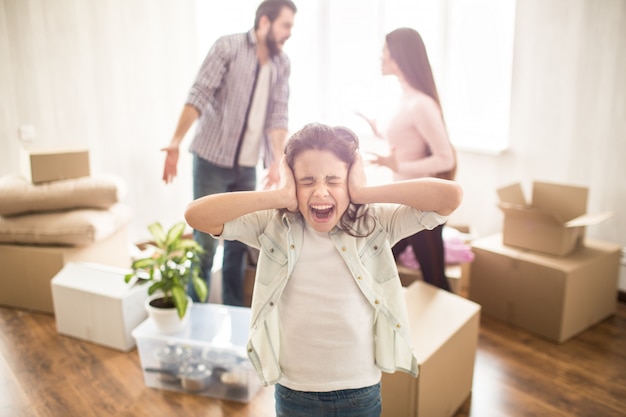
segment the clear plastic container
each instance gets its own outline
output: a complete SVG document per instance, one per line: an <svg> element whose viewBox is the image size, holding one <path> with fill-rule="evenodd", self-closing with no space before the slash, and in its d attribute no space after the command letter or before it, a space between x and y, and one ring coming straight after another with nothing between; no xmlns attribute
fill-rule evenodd
<svg viewBox="0 0 626 417"><path fill-rule="evenodd" d="M150 317L133 330L132 335L136 340L146 385L150 387L248 403L256 394L260 388L261 384L246 354L250 316L250 308L228 306L217 304L203 304L195 303L191 308L189 324L184 330L174 334L162 334Z"/></svg>

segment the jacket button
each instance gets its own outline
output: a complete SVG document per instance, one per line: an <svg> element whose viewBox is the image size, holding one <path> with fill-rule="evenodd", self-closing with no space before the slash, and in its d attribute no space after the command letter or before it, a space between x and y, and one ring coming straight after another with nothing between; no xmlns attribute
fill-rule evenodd
<svg viewBox="0 0 626 417"><path fill-rule="evenodd" d="M344 252L348 249L345 247L346 246L342 247L342 251L344 251Z"/></svg>
<svg viewBox="0 0 626 417"><path fill-rule="evenodd" d="M290 247L291 249L295 249L295 245L291 244Z"/></svg>
<svg viewBox="0 0 626 417"><path fill-rule="evenodd" d="M374 246L374 250L378 250L378 246Z"/></svg>
<svg viewBox="0 0 626 417"><path fill-rule="evenodd" d="M376 299L375 302L375 304L380 304L380 300L378 299Z"/></svg>
<svg viewBox="0 0 626 417"><path fill-rule="evenodd" d="M269 304L272 308L274 306L274 302L270 302Z"/></svg>
<svg viewBox="0 0 626 417"><path fill-rule="evenodd" d="M274 248L271 248L270 251L270 253L274 253Z"/></svg>
<svg viewBox="0 0 626 417"><path fill-rule="evenodd" d="M399 324L396 324L396 328L400 329L401 328L401 324L397 323Z"/></svg>
<svg viewBox="0 0 626 417"><path fill-rule="evenodd" d="M362 278L362 276L360 275L356 277L358 278L356 279L361 280Z"/></svg>

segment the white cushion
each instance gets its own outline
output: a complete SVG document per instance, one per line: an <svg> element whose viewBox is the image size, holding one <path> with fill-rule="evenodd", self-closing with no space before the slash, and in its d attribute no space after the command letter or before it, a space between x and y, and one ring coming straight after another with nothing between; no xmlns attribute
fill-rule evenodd
<svg viewBox="0 0 626 417"><path fill-rule="evenodd" d="M33 184L23 177L15 174L0 177L0 215L5 216L27 213L80 208L97 208L106 209L119 202L125 197L125 191L124 182L115 175L103 175L63 180L40 184Z"/></svg>
<svg viewBox="0 0 626 417"><path fill-rule="evenodd" d="M121 227L129 222L131 214L130 208L119 202L107 209L81 209L45 212L5 217L0 217L0 243L40 244L53 245L85 246L101 240L111 235Z"/></svg>

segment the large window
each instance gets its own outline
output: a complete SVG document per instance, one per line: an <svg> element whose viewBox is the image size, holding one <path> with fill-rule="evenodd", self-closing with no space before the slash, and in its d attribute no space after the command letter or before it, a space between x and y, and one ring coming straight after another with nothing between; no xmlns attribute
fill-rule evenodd
<svg viewBox="0 0 626 417"><path fill-rule="evenodd" d="M354 113L358 111L381 118L394 103L398 89L394 79L381 77L380 57L385 34L398 27L407 26L419 31L426 44L440 94L444 113L451 139L458 148L497 152L507 147L514 24L515 0L336 0L296 1L298 11L292 36L285 48L292 61L290 127L293 131L311 121L345 125L364 135L370 133L367 124ZM232 0L220 6L209 0L198 0L199 61L203 58L210 45L219 35L251 29L258 0Z"/></svg>

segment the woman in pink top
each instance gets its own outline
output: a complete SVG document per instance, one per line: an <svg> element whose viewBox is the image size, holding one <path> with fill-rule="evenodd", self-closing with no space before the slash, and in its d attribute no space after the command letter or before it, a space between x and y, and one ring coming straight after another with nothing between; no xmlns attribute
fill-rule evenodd
<svg viewBox="0 0 626 417"><path fill-rule="evenodd" d="M425 46L418 32L409 28L399 28L387 34L382 53L382 74L396 76L402 88L402 96L384 134L378 131L376 124L373 120L368 120L375 134L386 139L389 146L389 155L374 155L372 163L388 167L393 171L394 180L398 181L422 177L436 177L453 180L456 169L456 155L448 137L437 90ZM404 239L396 244L393 249L396 259L410 244L418 261L425 281L446 290L450 290L445 273L444 248L442 234L443 224L430 231L424 231Z"/></svg>

